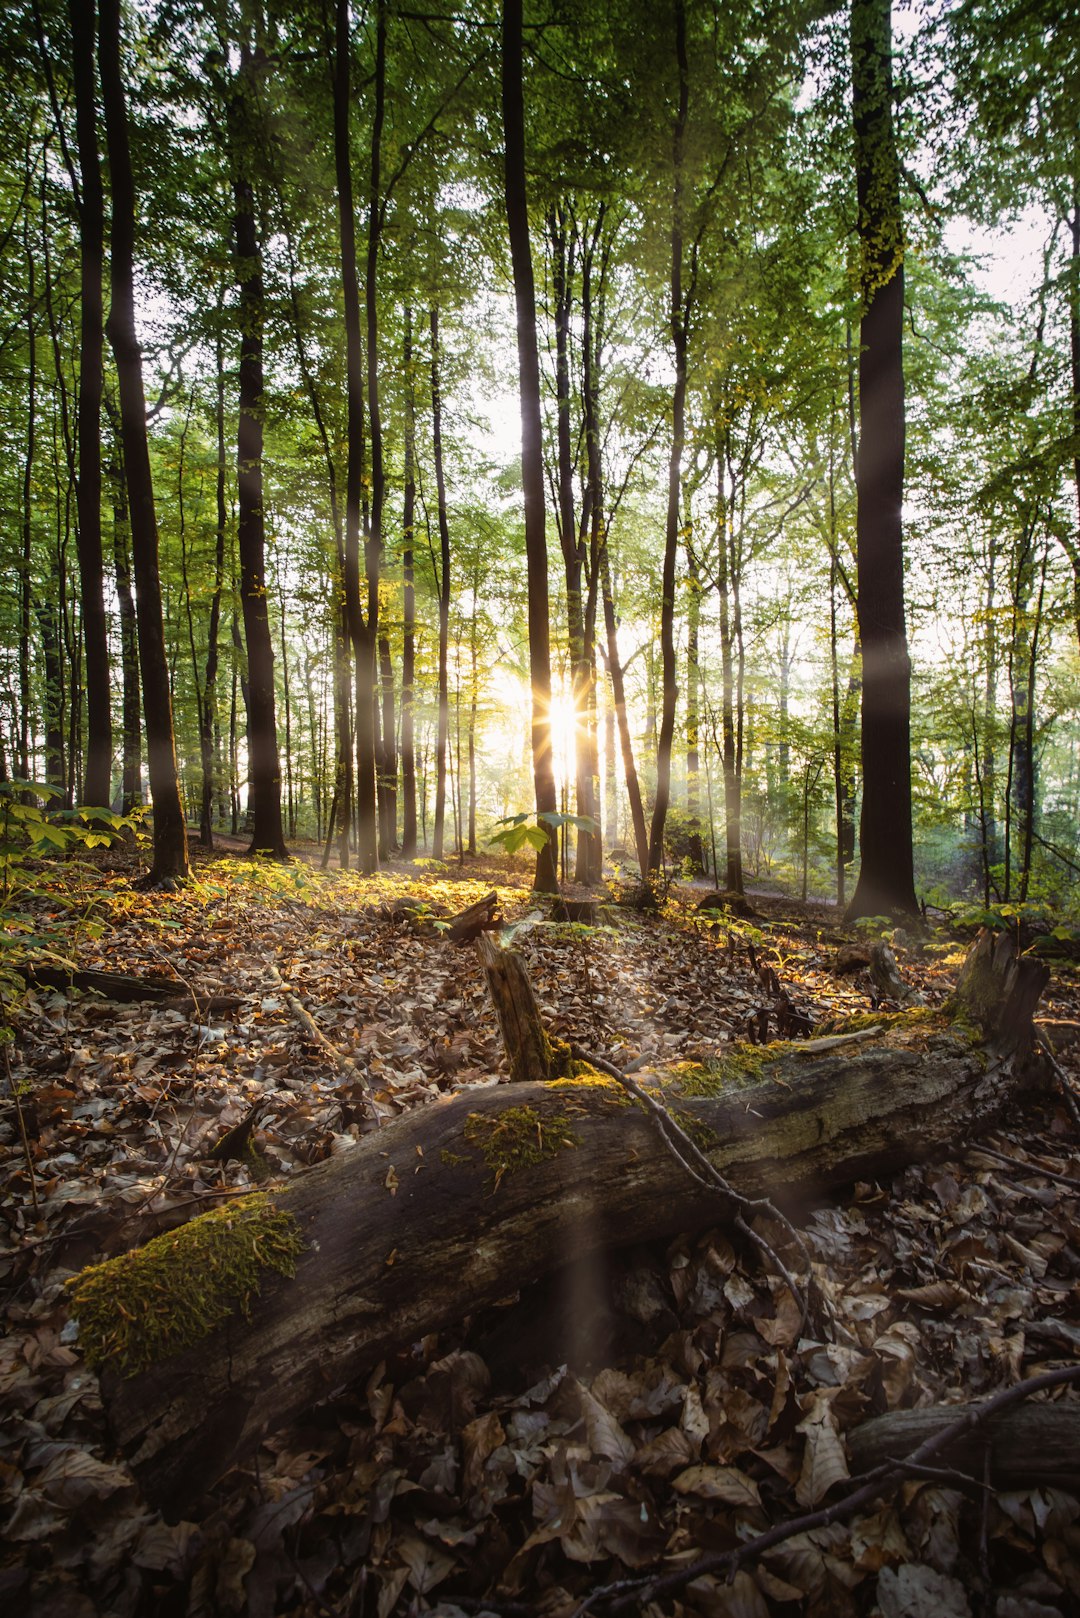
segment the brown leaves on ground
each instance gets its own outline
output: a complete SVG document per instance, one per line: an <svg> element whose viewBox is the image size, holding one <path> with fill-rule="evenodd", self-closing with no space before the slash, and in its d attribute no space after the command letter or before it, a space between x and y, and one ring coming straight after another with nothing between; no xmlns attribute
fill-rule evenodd
<svg viewBox="0 0 1080 1618"><path fill-rule="evenodd" d="M40 990L27 994L10 1055L32 1153L36 1214L13 1105L0 1115L6 1334L0 1342L1 1603L6 1611L46 1615L378 1615L490 1611L564 1618L600 1583L678 1569L835 1497L849 1475L844 1434L884 1410L973 1399L1075 1355L1080 1344L1080 1155L1063 1111L1047 1099L952 1156L813 1210L804 1223L819 1286L836 1323L829 1341L798 1337L799 1312L783 1285L723 1231L597 1260L409 1348L293 1428L271 1436L254 1462L224 1479L197 1522L166 1523L144 1507L124 1462L109 1449L94 1377L82 1365L62 1286L74 1270L249 1188L253 1172L289 1176L369 1131L368 1086L383 1120L463 1086L496 1083L504 1065L475 954L445 942L431 918L456 913L492 887L491 879L320 877L304 867L204 866L198 887L166 898L110 888L95 900L96 925L71 939L81 965L177 976L191 1010L128 1005ZM708 1056L784 1011L817 1026L874 1004L870 981L834 971L839 935L829 912L756 899L757 923L701 921L689 895L658 917L617 917L594 928L548 925L523 889L502 884L498 895L553 1031L628 1069ZM650 1617L786 1614L949 1618L996 1609L999 1618L1062 1618L1080 1605L1080 1504L1054 1489L986 1496L947 1474L909 1483L869 1513L782 1542L729 1584L706 1575L644 1609ZM949 989L963 945L895 948L902 976L933 1001ZM254 1161L214 1161L211 1149L258 1102ZM1077 1025L1077 977L1069 970L1045 1012L1054 1029ZM360 1068L360 1081L292 1017L285 994L297 995L331 1044ZM199 1007L224 992L244 997L236 1013L207 1019ZM421 916L393 900L420 896Z"/></svg>

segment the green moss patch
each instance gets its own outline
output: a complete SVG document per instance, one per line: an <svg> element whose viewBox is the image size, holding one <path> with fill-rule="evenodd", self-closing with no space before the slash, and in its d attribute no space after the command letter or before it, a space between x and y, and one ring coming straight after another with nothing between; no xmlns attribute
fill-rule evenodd
<svg viewBox="0 0 1080 1618"><path fill-rule="evenodd" d="M161 1360L191 1347L236 1312L247 1315L267 1270L290 1278L304 1244L295 1219L258 1192L214 1210L123 1255L87 1269L69 1281L72 1312L78 1320L80 1340L88 1365L95 1368L106 1363L130 1377Z"/></svg>
<svg viewBox="0 0 1080 1618"><path fill-rule="evenodd" d="M509 1108L490 1117L471 1113L465 1123L464 1138L472 1146L480 1151L493 1177L491 1189L495 1191L506 1175L541 1163L581 1144L581 1138L574 1130L568 1116L560 1113L544 1117L535 1109L527 1106Z"/></svg>
<svg viewBox="0 0 1080 1618"><path fill-rule="evenodd" d="M748 1088L761 1082L771 1064L798 1048L797 1044L785 1040L762 1045L738 1043L722 1055L706 1063L680 1063L665 1069L662 1075L663 1087L674 1086L681 1095L715 1098L727 1092Z"/></svg>

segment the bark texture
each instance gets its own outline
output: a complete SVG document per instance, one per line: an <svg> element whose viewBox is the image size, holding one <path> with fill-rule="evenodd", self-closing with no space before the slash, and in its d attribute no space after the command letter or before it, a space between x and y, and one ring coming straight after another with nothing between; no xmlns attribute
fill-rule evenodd
<svg viewBox="0 0 1080 1618"><path fill-rule="evenodd" d="M857 609L863 656L862 751L863 798L860 827L860 872L848 917L883 914L899 917L917 915L913 867L910 750L910 664L906 636L902 526L905 437L905 406L902 343L904 308L904 244L892 102L891 29L890 0L855 0L851 14L853 101L863 299L859 363L859 450L857 466Z"/></svg>

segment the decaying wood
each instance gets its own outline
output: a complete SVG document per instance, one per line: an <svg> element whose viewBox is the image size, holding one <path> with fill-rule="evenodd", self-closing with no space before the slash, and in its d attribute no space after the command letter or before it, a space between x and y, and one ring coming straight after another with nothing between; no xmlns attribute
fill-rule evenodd
<svg viewBox="0 0 1080 1618"><path fill-rule="evenodd" d="M877 941L870 947L868 968L871 978L880 995L889 998L901 1006L912 1006L925 1004L924 996L901 979L895 957L889 945L883 941Z"/></svg>
<svg viewBox="0 0 1080 1618"><path fill-rule="evenodd" d="M24 963L13 967L28 985L66 991L73 988L83 991L95 992L112 1001L122 1003L150 1002L192 1008L192 995L185 982L156 973L144 977L87 969L71 969L54 965ZM244 1003L243 997L232 995L209 995L205 997L195 994L200 1015L217 1014L238 1008Z"/></svg>
<svg viewBox="0 0 1080 1618"><path fill-rule="evenodd" d="M718 1199L659 1148L650 1119L612 1083L570 1081L469 1089L406 1115L345 1153L294 1176L278 1201L295 1219L305 1242L293 1280L270 1275L248 1318L234 1316L200 1344L126 1380L106 1365L100 1383L112 1429L152 1502L181 1515L229 1465L253 1449L261 1436L360 1374L388 1353L569 1262L612 1247L702 1228L718 1220ZM711 1141L708 1158L736 1191L795 1209L801 1199L859 1179L881 1178L919 1157L975 1135L1012 1099L1028 1073L1016 1029L972 1040L970 1028L920 1013L858 1043L804 1052L798 1044L753 1054L755 1082L704 1096L680 1095L677 1078L658 1090L696 1139ZM1002 1007L1036 999L1047 974L1035 961L1012 963L991 948L988 966L1001 975ZM490 939L478 947L497 956Z"/></svg>
<svg viewBox="0 0 1080 1618"><path fill-rule="evenodd" d="M999 1488L1053 1487L1073 1491L1080 1485L1080 1404L1028 1404L1003 1412L976 1430L964 1432L940 1456L941 1463L982 1481L988 1465L988 1482ZM846 1437L853 1474L869 1472L889 1461L905 1460L925 1442L979 1407L974 1405L949 1405L918 1409L890 1411L861 1425Z"/></svg>
<svg viewBox="0 0 1080 1618"><path fill-rule="evenodd" d="M454 916L444 934L454 944L467 943L501 926L501 919L498 914L498 895L493 891Z"/></svg>
<svg viewBox="0 0 1080 1618"><path fill-rule="evenodd" d="M544 1082L551 1078L551 1048L544 1031L538 1004L522 957L517 952L502 947L485 935L477 939L477 953L483 966L510 1069L510 1079L514 1082Z"/></svg>

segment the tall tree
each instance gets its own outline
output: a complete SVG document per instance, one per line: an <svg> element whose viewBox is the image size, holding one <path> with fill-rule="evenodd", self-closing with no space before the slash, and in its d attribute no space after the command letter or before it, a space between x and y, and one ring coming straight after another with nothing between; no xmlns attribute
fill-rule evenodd
<svg viewBox="0 0 1080 1618"><path fill-rule="evenodd" d="M136 333L134 283L135 188L130 153L126 98L121 62L120 0L101 0L99 11L99 67L112 192L110 285L112 302L106 328L116 361L124 463L137 601L138 631L150 789L153 805L153 860L148 882L155 886L170 886L189 875L186 828L179 790L171 699L162 610L158 534L147 436L141 348Z"/></svg>
<svg viewBox="0 0 1080 1618"><path fill-rule="evenodd" d="M248 665L249 808L252 832L251 852L287 860L281 812L281 769L277 734L273 643L269 624L263 482L264 338L265 310L262 258L252 171L258 125L259 78L268 64L262 44L245 37L239 45L239 66L229 102L229 131L234 207L234 244L239 303L240 343L237 456L237 539L241 570L240 587Z"/></svg>
<svg viewBox="0 0 1080 1618"><path fill-rule="evenodd" d="M80 307L81 311L78 416L77 536L85 659L87 730L83 798L86 804L102 807L110 803L112 748L108 631L103 592L101 411L103 384L103 339L104 199L99 165L94 67L96 22L94 0L69 0L80 180L78 206L80 238Z"/></svg>
<svg viewBox="0 0 1080 1618"><path fill-rule="evenodd" d="M674 17L678 96L672 143L672 208L670 278L670 321L675 373L672 406L672 434L668 470L668 486L661 601L662 711L657 751L657 779L649 847L649 872L658 873L662 864L664 831L670 793L670 779L677 693L677 676L674 626L676 565L678 553L681 468L685 437L685 413L687 382L687 351L694 276L691 271L690 284L684 288L684 150L689 103L689 73L684 0L675 0Z"/></svg>
<svg viewBox="0 0 1080 1618"><path fill-rule="evenodd" d="M851 56L862 301L859 367L859 452L857 470L857 605L863 660L861 756L863 792L860 826L860 873L847 916L919 914L914 885L910 745L910 662L906 635L903 540L901 511L904 481L905 413L903 357L904 239L894 121L890 0L853 0L851 12Z"/></svg>
<svg viewBox="0 0 1080 1618"><path fill-rule="evenodd" d="M531 688L531 744L535 802L538 816L555 816L557 802L551 743L551 690L549 612L540 379L537 342L535 288L529 233L526 179L523 79L523 0L502 0L502 101L505 153L505 204L514 283L522 437L522 472L528 588L528 630ZM537 853L535 888L541 892L557 892L558 884L553 822L544 820L550 833Z"/></svg>

